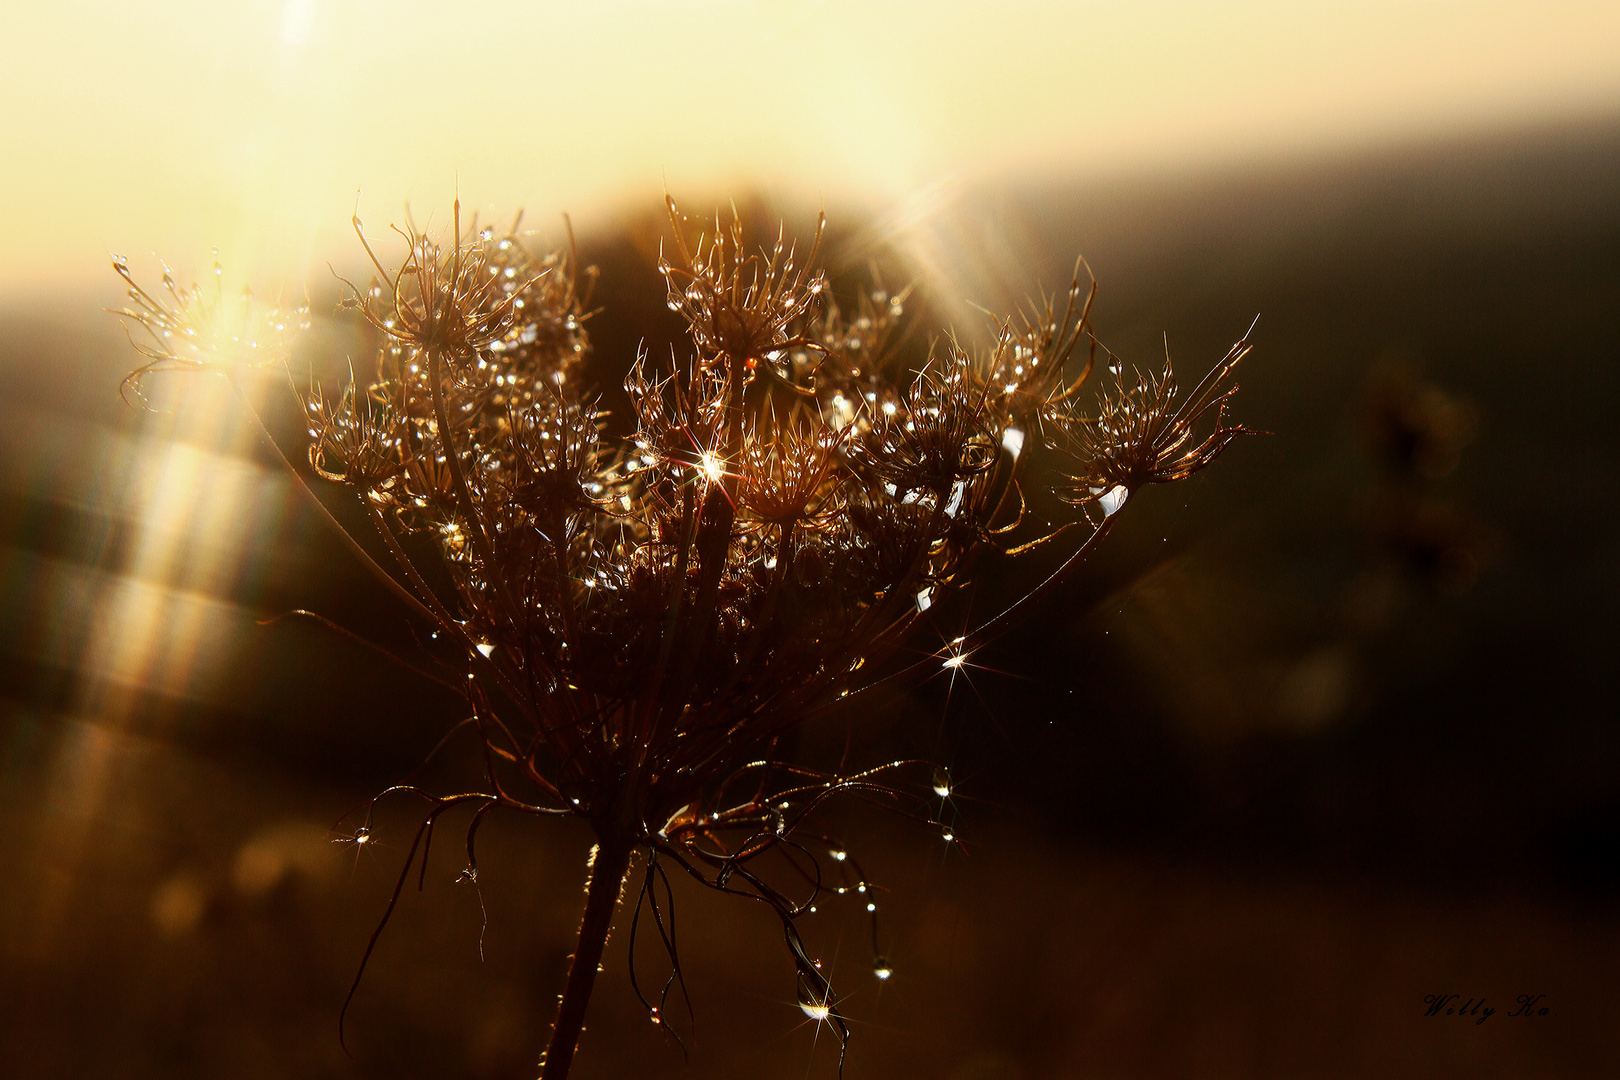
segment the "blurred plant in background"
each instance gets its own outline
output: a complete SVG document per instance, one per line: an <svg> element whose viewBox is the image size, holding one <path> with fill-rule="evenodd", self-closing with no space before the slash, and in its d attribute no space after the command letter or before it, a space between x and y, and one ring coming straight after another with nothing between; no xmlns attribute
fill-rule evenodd
<svg viewBox="0 0 1620 1080"><path fill-rule="evenodd" d="M830 887L877 906L858 864L815 818L829 797L849 795L928 823L951 794L949 773L918 760L825 771L787 758L782 740L807 722L861 706L876 687L954 669L1063 582L1113 526L1115 515L1140 486L1183 479L1207 466L1246 428L1226 421L1230 374L1249 350L1245 338L1183 399L1170 372L1134 379L1104 350L1113 384L1088 406L1079 394L1099 355L1079 266L1067 294L996 322L989 347L972 351L950 335L913 348L904 292L868 286L850 312L838 306L818 265L823 227L803 255L781 233L769 249L751 250L737 218L698 238L670 200L671 242L659 265L692 347L664 363L642 353L625 381L633 415L621 437L595 403L589 329L594 270L580 267L573 250L537 255L517 232L472 225L439 239L408 226L403 260L390 272L354 221L377 275L344 303L376 332L373 360L336 391L311 382L299 390L314 472L355 492L388 555L380 562L320 508L348 545L455 655L420 673L453 688L469 713L445 738L466 731L483 756L484 788L445 796L409 784L387 790L427 804L382 922L385 926L420 854L419 885L439 817L456 807L470 809L463 880L477 880L476 831L492 810L584 817L595 833L584 918L541 1075L556 1080L568 1075L617 903L639 855L642 870L631 922L631 978L654 1023L674 1035L665 1007L682 984L669 870L766 906L779 918L806 1015L849 1037L836 992L794 925ZM243 369L286 360L287 336L307 322L307 312L232 312L217 290L179 287L165 270L163 297L144 291L119 259L133 305L124 311L145 361L125 387L155 372L190 368L222 374L240 390ZM1078 527L1085 535L1044 583L994 617L907 664L898 652L969 580L977 560L1053 542ZM1058 497L1082 509L1086 519L1045 533L1025 521L1026 464L1049 452ZM670 959L667 980L651 997L637 983L634 940L646 920ZM353 839L370 838L370 809ZM893 972L879 955L874 977Z"/></svg>

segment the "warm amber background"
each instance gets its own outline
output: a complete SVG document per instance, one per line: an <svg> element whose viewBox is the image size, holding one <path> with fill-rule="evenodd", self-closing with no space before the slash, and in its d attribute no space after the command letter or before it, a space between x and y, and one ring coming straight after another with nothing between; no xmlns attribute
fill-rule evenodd
<svg viewBox="0 0 1620 1080"><path fill-rule="evenodd" d="M656 198L663 185L725 197L743 186L782 198L915 218L936 212L941 187L1039 174L1106 178L1234 160L1271 161L1459 131L1489 131L1544 117L1599 113L1620 97L1620 10L1601 0L1403 0L1066 2L628 0L575 4L497 0L446 5L424 0L170 0L141 4L64 0L8 6L0 48L0 204L9 208L0 239L0 288L29 291L79 283L108 250L200 262L217 245L229 266L269 283L292 279L347 251L352 210L379 226L407 201L441 221L457 183L469 207L506 212L521 204L546 221L563 209L597 223Z"/></svg>
<svg viewBox="0 0 1620 1080"><path fill-rule="evenodd" d="M392 645L411 646L405 618L300 508L232 409L204 382L170 383L172 415L134 413L115 397L130 355L111 318L110 248L155 274L154 247L199 270L214 242L263 295L319 253L353 263L343 232L357 185L374 232L408 199L440 222L458 174L470 207L518 206L553 237L555 206L579 209L586 250L604 269L596 342L606 368L675 337L653 268L661 174L691 206L728 192L777 204L802 231L822 200L834 214L839 280L873 253L919 277L935 314L959 317L1062 282L1078 250L1102 278L1098 332L1126 358L1200 368L1261 314L1238 414L1275 435L1242 443L1199 480L1135 499L1109 547L1072 589L953 689L931 684L860 720L858 753L927 752L956 766L963 853L929 833L853 811L839 825L885 894L879 936L898 973L878 987L862 920L829 907L811 932L856 1025L845 1074L860 1077L1597 1076L1615 1073L1620 937L1620 734L1613 720L1617 555L1614 410L1620 298L1620 136L1611 9L1566 5L1284 6L1012 7L992 23L968 8L607 7L590 16L290 4L21 13L4 39L7 228L0 247L0 801L0 1059L6 1076L523 1076L539 1051L571 944L586 837L577 829L494 818L482 833L483 918L447 829L423 894L407 896L351 1016L352 1062L336 1046L336 1011L405 848L402 806L361 859L329 831L346 809L409 772L456 714L453 705L313 626L254 622L292 607L313 607ZM679 897L697 1024L689 1069L715 1077L834 1076L832 1042L805 1025L769 918L686 890ZM686 1066L633 1005L616 936L576 1076L685 1075ZM1374 421L1391 403L1468 417L1472 438L1418 479L1402 480ZM352 345L324 269L306 275L318 318L310 353L331 358ZM1501 1011L1484 1025L1420 1016L1429 993L1484 996ZM975 607L1001 604L1033 565L985 581ZM1548 1018L1506 1018L1524 993L1547 994ZM425 780L468 782L456 755ZM802 752L822 753L841 732L809 732Z"/></svg>

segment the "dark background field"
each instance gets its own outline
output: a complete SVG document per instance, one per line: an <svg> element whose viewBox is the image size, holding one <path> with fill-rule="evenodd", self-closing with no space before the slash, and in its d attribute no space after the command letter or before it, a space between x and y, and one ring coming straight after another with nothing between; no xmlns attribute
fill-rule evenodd
<svg viewBox="0 0 1620 1080"><path fill-rule="evenodd" d="M1122 357L1197 373L1261 315L1236 414L1273 435L1243 441L1204 476L1135 498L1106 549L1067 590L954 685L931 683L857 720L856 753L932 755L955 766L960 851L926 830L852 810L838 824L883 894L878 938L898 973L877 984L865 921L831 903L808 929L854 1024L846 1076L955 1078L1304 1076L1589 1077L1620 1069L1620 741L1612 677L1620 565L1616 488L1620 289L1620 125L1606 122L1216 173L959 193L952 244L975 255L970 299L992 306L1064 282L1078 250L1101 278L1097 330ZM451 881L463 864L447 829L423 894L407 894L350 1015L351 1062L337 1046L337 1011L409 840L408 806L380 818L379 843L360 853L332 825L352 806L409 772L457 715L453 701L314 625L254 621L294 607L314 608L393 646L411 644L404 617L302 509L223 402L192 401L170 417L126 410L115 389L131 358L101 294L0 313L0 852L0 1071L15 1077L525 1076L542 1046L579 911L585 832L496 817L484 828L480 895ZM616 934L575 1076L835 1076L836 1040L804 1023L771 917L685 890L678 897L697 1024L688 1066L633 1002ZM672 340L648 221L584 243L603 271L595 344L608 365ZM1490 1020L1423 1016L1432 994L1486 999ZM994 572L972 602L995 610L1040 563ZM858 265L885 234L856 225L834 262ZM424 777L448 788L467 773L459 758ZM839 744L842 730L805 733L805 754ZM1550 1014L1509 1018L1524 994Z"/></svg>

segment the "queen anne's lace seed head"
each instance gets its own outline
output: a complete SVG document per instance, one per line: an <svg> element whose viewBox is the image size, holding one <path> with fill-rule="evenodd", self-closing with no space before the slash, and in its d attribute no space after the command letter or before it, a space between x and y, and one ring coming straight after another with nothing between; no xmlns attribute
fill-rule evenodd
<svg viewBox="0 0 1620 1080"><path fill-rule="evenodd" d="M1141 485L1179 480L1206 466L1245 428L1225 422L1226 378L1248 349L1241 345L1178 405L1171 371L1128 384L1121 369L1092 412L1079 399L1097 348L1079 266L1067 294L994 324L991 346L976 352L947 337L919 354L906 335L907 296L875 281L841 309L817 264L824 221L803 256L781 230L769 249L750 250L738 217L696 240L670 200L671 238L659 265L691 346L662 364L640 355L625 381L632 413L618 438L590 395L590 271L572 251L537 255L517 232L470 225L438 239L411 226L396 231L404 251L390 271L362 235L377 276L345 301L375 333L375 352L341 390L309 385L300 398L314 472L355 488L405 580L390 583L457 653L448 684L464 698L483 744L487 791L430 801L434 813L468 801L478 804L467 846L489 808L586 817L608 852L648 852L647 904L665 864L681 866L713 888L748 891L781 915L806 1014L847 1034L831 985L792 927L814 905L760 877L763 854L806 849L795 838L828 795L853 790L933 821L952 795L947 773L922 766L913 791L885 779L921 763L897 762L866 773L824 773L778 761L783 736L873 682L921 622L938 620L980 555L1009 546L1023 519L1025 464L1055 450L1068 465L1057 494L1112 516ZM143 363L127 384L164 369L228 370L281 359L306 313L248 308L238 318L215 293L180 288L165 274L166 300L140 289L121 260ZM963 676L984 636L966 633L921 666ZM852 856L840 845L832 859L875 919L878 905ZM669 1030L662 997L651 1015ZM1213 431L1195 433L1213 408Z"/></svg>

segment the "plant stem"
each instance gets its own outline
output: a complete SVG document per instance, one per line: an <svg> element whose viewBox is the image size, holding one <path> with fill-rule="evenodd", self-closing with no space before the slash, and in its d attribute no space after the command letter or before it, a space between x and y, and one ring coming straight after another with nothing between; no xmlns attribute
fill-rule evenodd
<svg viewBox="0 0 1620 1080"><path fill-rule="evenodd" d="M541 1080L566 1080L583 1028L586 1012L632 853L631 845L622 841L599 843L592 862L585 909L576 946L550 1043L542 1061Z"/></svg>

